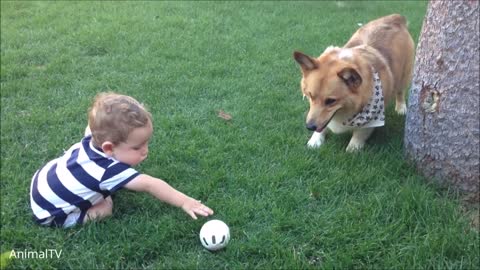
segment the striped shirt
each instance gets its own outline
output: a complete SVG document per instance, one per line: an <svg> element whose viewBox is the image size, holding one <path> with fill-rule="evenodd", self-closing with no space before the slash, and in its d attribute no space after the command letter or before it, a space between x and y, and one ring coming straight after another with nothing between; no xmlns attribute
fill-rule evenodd
<svg viewBox="0 0 480 270"><path fill-rule="evenodd" d="M62 225L68 215L74 212L82 212L82 218L88 209L122 187L140 174L128 165L104 154L101 149L97 148L92 144L91 135L83 138L81 142L74 145L60 157L49 162L43 167L36 172L32 179L30 194L30 198L31 206L36 222L42 224L49 223L53 220L57 224Z"/></svg>

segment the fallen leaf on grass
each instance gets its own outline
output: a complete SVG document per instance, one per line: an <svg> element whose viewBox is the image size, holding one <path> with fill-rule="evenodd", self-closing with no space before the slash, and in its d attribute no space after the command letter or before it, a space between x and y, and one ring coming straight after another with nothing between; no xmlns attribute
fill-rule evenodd
<svg viewBox="0 0 480 270"><path fill-rule="evenodd" d="M226 113L222 110L218 111L218 112L217 116L227 121L228 121L232 119L232 116L230 114Z"/></svg>

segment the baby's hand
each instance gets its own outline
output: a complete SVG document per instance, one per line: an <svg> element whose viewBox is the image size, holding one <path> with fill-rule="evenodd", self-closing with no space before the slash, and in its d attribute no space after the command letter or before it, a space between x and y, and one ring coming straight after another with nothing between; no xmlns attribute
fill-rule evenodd
<svg viewBox="0 0 480 270"><path fill-rule="evenodd" d="M198 219L197 218L195 214L198 214L206 217L207 216L214 214L213 210L201 203L201 201L198 201L192 198L188 197L185 201L182 206L182 209L194 219Z"/></svg>

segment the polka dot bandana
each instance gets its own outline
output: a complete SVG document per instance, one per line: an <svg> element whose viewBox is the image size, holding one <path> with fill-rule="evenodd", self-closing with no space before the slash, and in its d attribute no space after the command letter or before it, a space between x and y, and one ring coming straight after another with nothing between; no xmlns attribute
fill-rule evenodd
<svg viewBox="0 0 480 270"><path fill-rule="evenodd" d="M380 78L378 73L374 71L373 75L374 85L372 96L367 104L362 111L354 115L343 123L344 126L358 127L361 128L380 127L385 125L384 100L382 87Z"/></svg>

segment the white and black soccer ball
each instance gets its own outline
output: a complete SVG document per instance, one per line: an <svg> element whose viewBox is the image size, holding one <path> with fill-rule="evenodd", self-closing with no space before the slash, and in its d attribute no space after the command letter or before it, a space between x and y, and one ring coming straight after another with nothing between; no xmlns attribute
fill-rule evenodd
<svg viewBox="0 0 480 270"><path fill-rule="evenodd" d="M217 220L210 220L203 225L201 229L199 234L202 245L207 249L211 251L215 251L224 248L228 243L230 239L230 235L229 228L223 221Z"/></svg>

